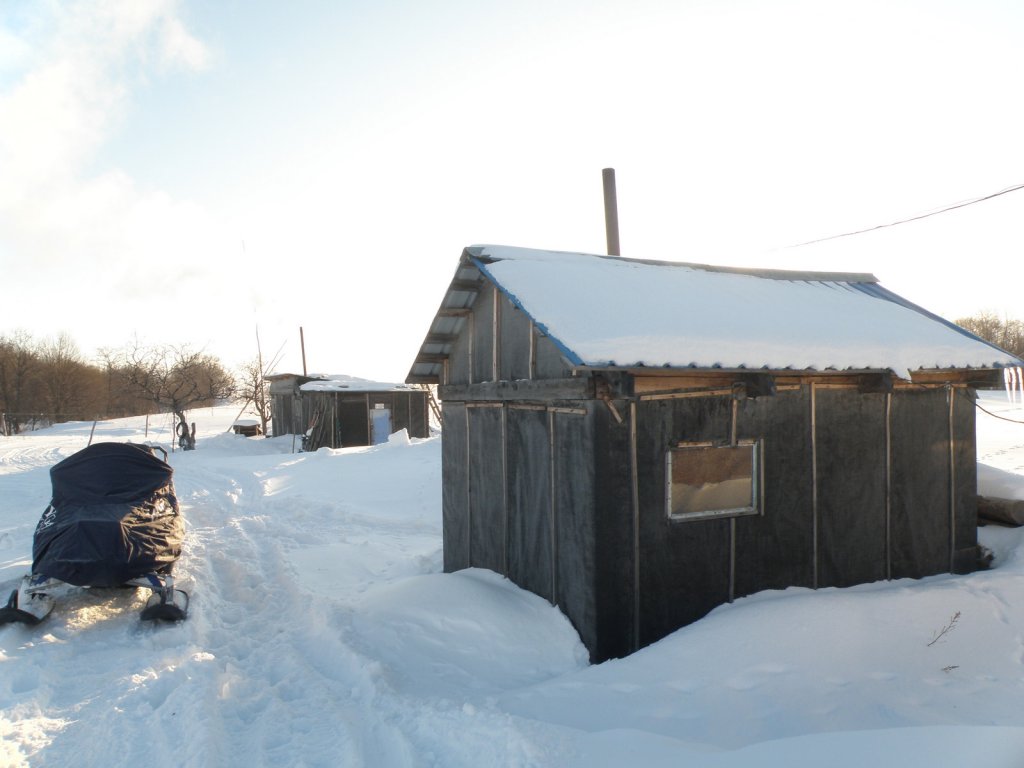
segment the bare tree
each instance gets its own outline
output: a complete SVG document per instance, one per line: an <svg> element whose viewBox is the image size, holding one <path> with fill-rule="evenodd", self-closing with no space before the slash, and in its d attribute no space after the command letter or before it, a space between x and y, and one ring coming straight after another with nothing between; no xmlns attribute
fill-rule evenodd
<svg viewBox="0 0 1024 768"><path fill-rule="evenodd" d="M19 330L7 335L0 336L0 412L5 413L6 431L17 434L30 414L39 411L41 407L38 397L38 378L40 371L38 345L29 333L23 330Z"/></svg>
<svg viewBox="0 0 1024 768"><path fill-rule="evenodd" d="M993 312L982 312L974 315L956 320L956 324L982 338L1019 357L1024 356L1024 324L1021 320L999 316Z"/></svg>
<svg viewBox="0 0 1024 768"><path fill-rule="evenodd" d="M268 426L272 417L271 399L269 389L269 384L266 380L266 372L261 365L260 358L255 358L239 367L237 379L237 393L245 398L245 405L253 408L260 419L262 434L268 435Z"/></svg>
<svg viewBox="0 0 1024 768"><path fill-rule="evenodd" d="M64 332L56 337L42 342L38 348L41 388L45 395L46 410L54 421L94 418L99 415L101 404L101 394L99 372L86 363L76 344L68 333Z"/></svg>
<svg viewBox="0 0 1024 768"><path fill-rule="evenodd" d="M137 342L121 351L120 364L126 380L139 396L174 414L178 421L179 442L183 448L194 447L194 430L189 434L185 411L194 406L210 405L234 395L235 383L217 358L186 346L164 346L144 347Z"/></svg>

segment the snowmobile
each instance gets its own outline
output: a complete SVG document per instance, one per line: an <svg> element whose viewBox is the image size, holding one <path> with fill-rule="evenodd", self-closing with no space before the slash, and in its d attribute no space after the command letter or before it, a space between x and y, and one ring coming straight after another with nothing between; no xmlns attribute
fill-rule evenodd
<svg viewBox="0 0 1024 768"><path fill-rule="evenodd" d="M187 615L189 593L175 587L171 571L182 550L184 527L172 481L173 471L162 448L130 443L103 442L91 445L56 464L50 470L52 497L34 531L32 571L11 594L5 608L0 608L0 625L13 622L38 624L55 608L55 593L65 585L84 587L144 587L152 592L140 617L145 620L181 621Z"/></svg>

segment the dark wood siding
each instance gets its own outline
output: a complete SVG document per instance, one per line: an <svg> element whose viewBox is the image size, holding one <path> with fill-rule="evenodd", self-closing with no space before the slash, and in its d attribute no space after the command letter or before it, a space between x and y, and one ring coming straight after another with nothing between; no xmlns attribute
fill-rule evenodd
<svg viewBox="0 0 1024 768"><path fill-rule="evenodd" d="M512 381L531 378L531 344L532 324L526 313L514 306L506 297L502 296L501 306L500 357L500 379Z"/></svg>
<svg viewBox="0 0 1024 768"><path fill-rule="evenodd" d="M745 400L737 404L737 439L763 440L763 506L761 515L736 518L735 587L734 596L738 597L765 589L781 589L790 586L813 587L813 564L814 542L811 432L809 387L803 387L797 391L783 391L772 397Z"/></svg>
<svg viewBox="0 0 1024 768"><path fill-rule="evenodd" d="M563 359L562 354L548 337L535 329L535 378L542 379L557 379L564 378L568 373L568 366Z"/></svg>
<svg viewBox="0 0 1024 768"><path fill-rule="evenodd" d="M816 433L818 524L818 586L848 586L886 578L886 394L859 394L854 390L821 389L816 392Z"/></svg>
<svg viewBox="0 0 1024 768"><path fill-rule="evenodd" d="M337 421L339 432L337 439L333 447L361 446L369 444L369 433L366 397L347 397L339 402L337 408Z"/></svg>
<svg viewBox="0 0 1024 768"><path fill-rule="evenodd" d="M550 418L554 429L554 458L555 584L555 603L559 605L577 629L585 645L591 648L596 641L595 577L598 565L595 558L595 540L593 439L590 417L585 413L553 411Z"/></svg>
<svg viewBox="0 0 1024 768"><path fill-rule="evenodd" d="M517 584L549 600L554 601L552 560L554 552L551 519L551 457L549 433L549 416L546 410L509 406L507 413L509 543L508 554L508 577Z"/></svg>
<svg viewBox="0 0 1024 768"><path fill-rule="evenodd" d="M494 328L495 298L496 290L492 287L488 287L479 293L473 307L473 321L471 327L473 336L472 355L472 383L478 383L494 380Z"/></svg>
<svg viewBox="0 0 1024 768"><path fill-rule="evenodd" d="M638 418L639 572L640 611L639 643L646 645L703 616L713 608L729 600L730 568L730 521L726 520L670 522L665 511L666 470L665 455L670 446L679 442L712 441L725 444L729 441L731 428L731 399L726 397L695 398L641 401L638 407Z"/></svg>
<svg viewBox="0 0 1024 768"><path fill-rule="evenodd" d="M411 437L424 438L429 437L430 433L429 424L429 416L428 393L420 393L411 393L408 399L409 405L408 429Z"/></svg>
<svg viewBox="0 0 1024 768"><path fill-rule="evenodd" d="M951 525L950 518L949 428L947 414L947 392L941 389L912 392L900 392L893 395L891 418L892 452L891 543L891 578L919 577L949 570Z"/></svg>
<svg viewBox="0 0 1024 768"><path fill-rule="evenodd" d="M977 532L977 476L975 391L954 390L953 428L954 444L954 497L955 503L954 540L955 550L952 570L957 573L966 573L978 569Z"/></svg>
<svg viewBox="0 0 1024 768"><path fill-rule="evenodd" d="M442 471L442 510L444 571L449 572L471 567L469 507L468 498L467 409L463 403L445 403L443 410Z"/></svg>
<svg viewBox="0 0 1024 768"><path fill-rule="evenodd" d="M470 350L472 345L473 329L475 322L473 314L467 316L462 328L453 344L446 368L447 374L444 384L466 385L470 383Z"/></svg>
<svg viewBox="0 0 1024 768"><path fill-rule="evenodd" d="M391 406L393 430L398 431L404 428L408 430L410 437L413 433L410 421L410 405L411 393L396 393L391 396Z"/></svg>
<svg viewBox="0 0 1024 768"><path fill-rule="evenodd" d="M635 620L634 577L635 573L632 477L630 437L631 411L629 402L622 400L614 404L622 420L618 420L604 403L591 403L592 443L594 474L593 507L595 519L595 594L597 613L593 630L594 641L587 644L594 662L627 655L635 649Z"/></svg>
<svg viewBox="0 0 1024 768"><path fill-rule="evenodd" d="M469 501L471 565L505 574L505 521L503 438L503 408L499 406L468 407Z"/></svg>

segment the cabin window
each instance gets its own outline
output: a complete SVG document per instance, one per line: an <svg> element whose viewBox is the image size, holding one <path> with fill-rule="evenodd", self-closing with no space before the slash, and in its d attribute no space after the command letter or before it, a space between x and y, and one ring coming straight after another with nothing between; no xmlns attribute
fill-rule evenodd
<svg viewBox="0 0 1024 768"><path fill-rule="evenodd" d="M666 504L668 517L672 520L685 521L756 514L760 513L762 449L761 441L746 441L736 445L681 444L668 450L666 458L667 480Z"/></svg>

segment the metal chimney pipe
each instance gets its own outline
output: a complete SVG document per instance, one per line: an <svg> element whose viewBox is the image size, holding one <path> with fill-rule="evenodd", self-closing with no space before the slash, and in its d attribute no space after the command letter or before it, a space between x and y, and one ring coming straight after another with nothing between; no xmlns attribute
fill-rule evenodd
<svg viewBox="0 0 1024 768"><path fill-rule="evenodd" d="M604 227L608 237L608 256L621 256L622 254L619 249L619 205L615 195L615 168L606 168L601 171L601 176L604 180Z"/></svg>

